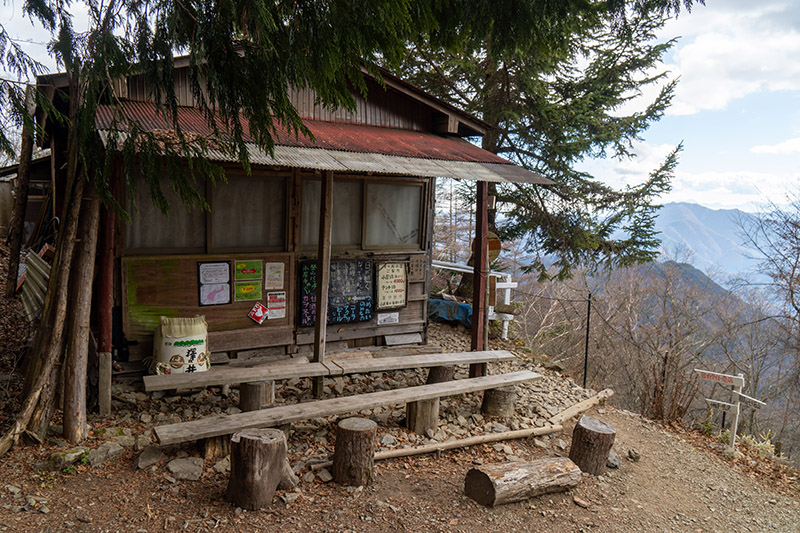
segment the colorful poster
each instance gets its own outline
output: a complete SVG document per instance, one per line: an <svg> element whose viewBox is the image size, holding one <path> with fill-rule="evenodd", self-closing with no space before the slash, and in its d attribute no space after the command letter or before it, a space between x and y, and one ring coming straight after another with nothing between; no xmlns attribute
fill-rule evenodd
<svg viewBox="0 0 800 533"><path fill-rule="evenodd" d="M257 281L235 282L234 287L234 301L238 302L260 300L262 295L262 283L260 279Z"/></svg>
<svg viewBox="0 0 800 533"><path fill-rule="evenodd" d="M392 309L405 306L407 297L407 265L404 263L382 263L377 265L376 310Z"/></svg>
<svg viewBox="0 0 800 533"><path fill-rule="evenodd" d="M261 280L263 275L262 260L234 260L234 276L235 280Z"/></svg>
<svg viewBox="0 0 800 533"><path fill-rule="evenodd" d="M280 290L284 288L284 262L269 262L265 264L265 290Z"/></svg>
<svg viewBox="0 0 800 533"><path fill-rule="evenodd" d="M268 319L284 318L286 315L286 292L283 291L279 292L267 292Z"/></svg>

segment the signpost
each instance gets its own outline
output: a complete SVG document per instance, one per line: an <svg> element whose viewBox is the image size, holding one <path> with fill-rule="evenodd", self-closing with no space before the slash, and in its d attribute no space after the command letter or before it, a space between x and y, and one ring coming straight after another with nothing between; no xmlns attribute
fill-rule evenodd
<svg viewBox="0 0 800 533"><path fill-rule="evenodd" d="M734 420L731 435L731 443L729 451L735 451L736 438L738 429L738 421L741 408L741 405L755 409L758 409L766 404L761 401L746 395L742 393L745 383L744 374L732 375L725 374L699 369L694 370L698 372L700 379L717 383L731 386L736 399L735 403L724 402L706 398L707 402L718 406L719 409L726 412L733 412L734 416Z"/></svg>

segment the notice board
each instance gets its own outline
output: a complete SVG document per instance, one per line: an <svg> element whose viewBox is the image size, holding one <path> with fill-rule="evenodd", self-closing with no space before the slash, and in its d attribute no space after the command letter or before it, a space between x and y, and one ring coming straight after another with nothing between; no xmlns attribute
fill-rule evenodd
<svg viewBox="0 0 800 533"><path fill-rule="evenodd" d="M377 274L376 310L394 309L407 306L407 265L404 263L379 263L376 268Z"/></svg>
<svg viewBox="0 0 800 533"><path fill-rule="evenodd" d="M329 288L326 324L350 323L372 320L373 294L373 265L371 260L357 259L355 260L333 260L330 265ZM299 262L299 318L300 326L314 326L316 316L317 262L313 260Z"/></svg>

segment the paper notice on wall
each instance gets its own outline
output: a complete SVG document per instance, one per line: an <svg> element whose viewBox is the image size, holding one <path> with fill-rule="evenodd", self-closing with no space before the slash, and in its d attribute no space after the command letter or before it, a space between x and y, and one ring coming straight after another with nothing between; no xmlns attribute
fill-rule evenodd
<svg viewBox="0 0 800 533"><path fill-rule="evenodd" d="M382 263L377 266L377 272L376 309L380 310L396 308L405 306L407 302L407 265L403 263Z"/></svg>
<svg viewBox="0 0 800 533"><path fill-rule="evenodd" d="M286 291L281 291L279 292L268 292L267 297L268 319L284 318L286 315Z"/></svg>
<svg viewBox="0 0 800 533"><path fill-rule="evenodd" d="M230 295L230 283L216 283L214 284L205 284L200 286L200 305L204 306L228 304L231 300Z"/></svg>
<svg viewBox="0 0 800 533"><path fill-rule="evenodd" d="M267 262L265 265L265 290L279 290L284 288L284 262Z"/></svg>
<svg viewBox="0 0 800 533"><path fill-rule="evenodd" d="M395 324L399 323L399 312L393 312L389 313L377 313L377 325Z"/></svg>
<svg viewBox="0 0 800 533"><path fill-rule="evenodd" d="M200 263L198 266L200 284L216 284L229 283L230 279L230 264L227 262L210 262Z"/></svg>

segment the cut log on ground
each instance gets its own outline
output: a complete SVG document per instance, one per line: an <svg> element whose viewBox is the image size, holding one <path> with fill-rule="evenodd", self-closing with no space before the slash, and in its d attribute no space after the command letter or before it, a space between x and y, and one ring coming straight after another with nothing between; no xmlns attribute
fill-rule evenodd
<svg viewBox="0 0 800 533"><path fill-rule="evenodd" d="M222 458L230 453L230 439L226 436L219 436L210 438L204 440L203 444L204 450L204 460L212 460Z"/></svg>
<svg viewBox="0 0 800 533"><path fill-rule="evenodd" d="M409 430L422 435L426 435L429 430L435 432L438 427L439 419L439 409L440 399L436 399L422 400L406 403L406 425Z"/></svg>
<svg viewBox="0 0 800 533"><path fill-rule="evenodd" d="M353 417L345 419L339 422L336 429L336 437L332 473L334 480L338 483L351 486L362 486L371 483L374 478L375 472L374 466L375 440L377 425L374 421L362 418Z"/></svg>
<svg viewBox="0 0 800 533"><path fill-rule="evenodd" d="M224 500L244 509L255 510L271 505L276 489L284 475L284 464L286 460L287 448L285 434L278 429L251 429L234 434L231 440L231 469L229 481Z"/></svg>
<svg viewBox="0 0 800 533"><path fill-rule="evenodd" d="M553 424L561 424L565 421L573 417L586 411L595 405L611 397L615 392L611 389L606 389L592 397L572 405L563 411L551 417L548 421Z"/></svg>
<svg viewBox="0 0 800 533"><path fill-rule="evenodd" d="M583 416L573 430L572 442L569 457L583 471L595 475L602 474L606 466L606 461L614 442L616 432L613 427L595 418Z"/></svg>
<svg viewBox="0 0 800 533"><path fill-rule="evenodd" d="M488 389L484 392L481 410L482 414L487 416L508 417L513 416L517 397L516 386L507 386L492 389Z"/></svg>
<svg viewBox="0 0 800 533"><path fill-rule="evenodd" d="M515 462L482 466L468 470L465 481L465 495L482 504L490 507L525 500L540 495L568 490L578 485L581 479L581 471L571 460L561 457L551 457L528 463Z"/></svg>
<svg viewBox="0 0 800 533"><path fill-rule="evenodd" d="M454 378L455 366L437 366L429 368L426 384L438 383L450 381Z"/></svg>

